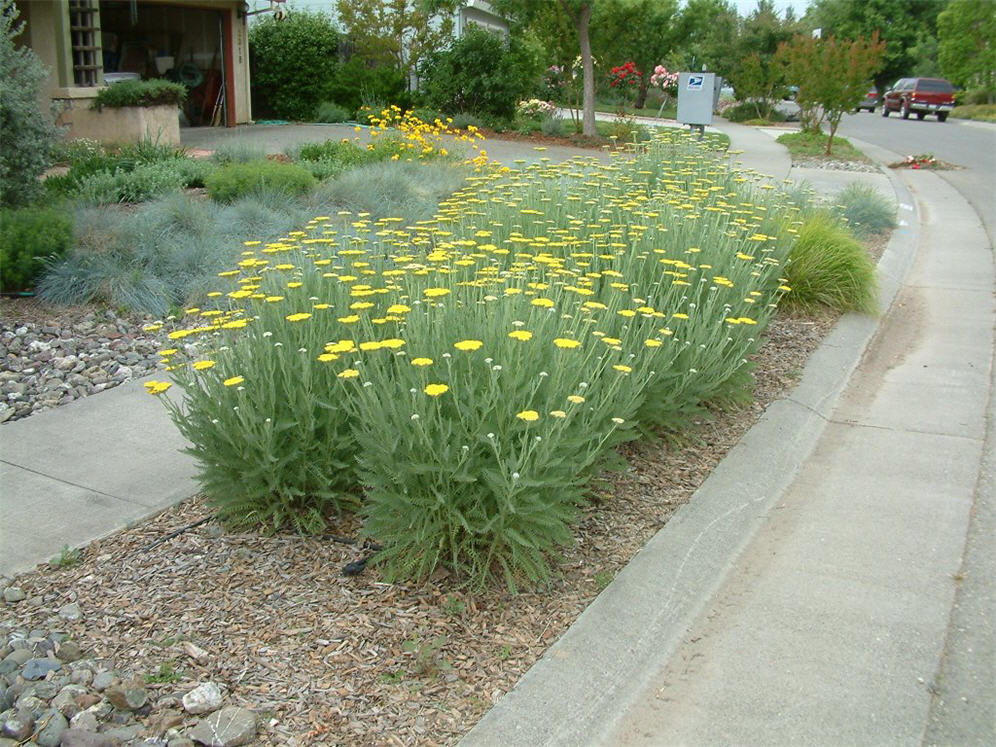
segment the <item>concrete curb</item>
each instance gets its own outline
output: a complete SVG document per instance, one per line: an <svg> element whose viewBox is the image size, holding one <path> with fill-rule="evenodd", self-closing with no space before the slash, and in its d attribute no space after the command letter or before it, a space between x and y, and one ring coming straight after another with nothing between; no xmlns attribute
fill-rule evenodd
<svg viewBox="0 0 996 747"><path fill-rule="evenodd" d="M677 650L687 632L722 585L729 572L813 450L828 422L828 417L878 329L878 319L847 314L808 361L801 382L786 399L776 401L724 459L694 495L623 570L552 647L461 741L461 745L554 745L603 744L649 682ZM900 209L900 222L879 264L880 308L884 313L891 305L917 254L920 220L909 191L897 175L887 169Z"/></svg>

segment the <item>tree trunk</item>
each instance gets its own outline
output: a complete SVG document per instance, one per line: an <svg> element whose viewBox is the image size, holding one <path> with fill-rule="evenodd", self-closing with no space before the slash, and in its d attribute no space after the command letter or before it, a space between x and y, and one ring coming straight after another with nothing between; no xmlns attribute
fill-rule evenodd
<svg viewBox="0 0 996 747"><path fill-rule="evenodd" d="M589 24L592 13L592 5L586 2L581 7L575 20L579 40L583 70L583 114L582 133L586 136L595 137L597 133L595 114L595 97L594 70L589 33Z"/></svg>
<svg viewBox="0 0 996 747"><path fill-rule="evenodd" d="M636 100L634 105L635 109L641 109L645 106L648 93L648 88L647 75L641 77L639 87L637 93Z"/></svg>

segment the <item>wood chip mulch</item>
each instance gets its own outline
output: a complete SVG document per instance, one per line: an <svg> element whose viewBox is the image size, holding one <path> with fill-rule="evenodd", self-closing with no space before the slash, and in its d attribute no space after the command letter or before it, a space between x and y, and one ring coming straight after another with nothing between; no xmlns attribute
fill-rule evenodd
<svg viewBox="0 0 996 747"><path fill-rule="evenodd" d="M180 676L175 683L153 685L159 697L182 693L209 679L226 688L226 702L253 708L260 716L259 745L431 745L455 743L530 667L693 492L772 400L784 394L800 376L805 361L837 319L832 315L805 318L781 315L769 327L768 340L757 357L755 400L751 405L700 421L681 445L639 443L627 449L628 471L610 476L598 502L586 511L576 531L577 543L563 554L559 577L549 588L512 595L500 589L475 596L462 591L458 581L441 574L425 585L382 584L373 568L356 577L343 577L342 566L363 556L363 549L326 538L227 532L211 520L150 548L155 540L212 514L199 496L163 512L151 520L85 547L77 564L68 568L41 567L16 581L39 604L0 605L3 627L52 627L68 631L87 654L126 674L155 674L164 663ZM70 624L54 616L62 604L78 602L84 619ZM329 530L340 537L356 537L360 525L348 517ZM185 640L209 652L202 662L183 653Z"/></svg>

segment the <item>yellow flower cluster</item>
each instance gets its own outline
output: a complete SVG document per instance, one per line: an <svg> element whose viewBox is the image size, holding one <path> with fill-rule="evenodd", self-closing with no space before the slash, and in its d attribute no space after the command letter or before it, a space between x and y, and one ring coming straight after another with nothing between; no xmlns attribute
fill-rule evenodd
<svg viewBox="0 0 996 747"><path fill-rule="evenodd" d="M786 214L751 196L736 174L719 161L705 161L676 135L662 135L643 153L618 156L608 164L578 159L559 164L543 161L512 172L495 167L468 177L467 186L442 203L435 218L410 224L395 218L373 219L366 213L316 217L301 229L270 243L248 242L237 267L219 274L236 287L214 293L229 308L196 312L210 323L170 334L173 340L200 333L274 334L270 347L281 346L333 368L334 379L404 388L435 398L447 395L463 401L486 373L487 387L506 387L505 380L527 381L543 373L541 383L503 388L522 400L501 403L520 421L570 420L575 412L609 418L613 396L639 401L655 381L668 382L673 391L707 392L706 377L726 378L740 366L756 340L752 326L765 324L779 292L778 272L788 251ZM436 149L441 135L454 136L447 122L424 123L392 107L371 120L378 130L399 129L408 139ZM216 355L192 366L204 374L217 360L223 385L256 385L244 370L234 370ZM588 409L566 409L562 403L586 404ZM462 138L480 139L471 128ZM582 397L579 384L591 385Z"/></svg>

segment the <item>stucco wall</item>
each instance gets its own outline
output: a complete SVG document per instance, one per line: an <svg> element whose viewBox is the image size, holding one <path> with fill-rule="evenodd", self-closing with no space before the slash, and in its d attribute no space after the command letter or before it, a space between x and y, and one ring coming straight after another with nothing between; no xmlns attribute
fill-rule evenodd
<svg viewBox="0 0 996 747"><path fill-rule="evenodd" d="M58 123L68 126L67 138L90 138L104 143L115 144L136 143L145 139L161 144L180 145L179 112L175 106L104 108L99 111L89 109L93 98L74 98L59 101L65 107Z"/></svg>

